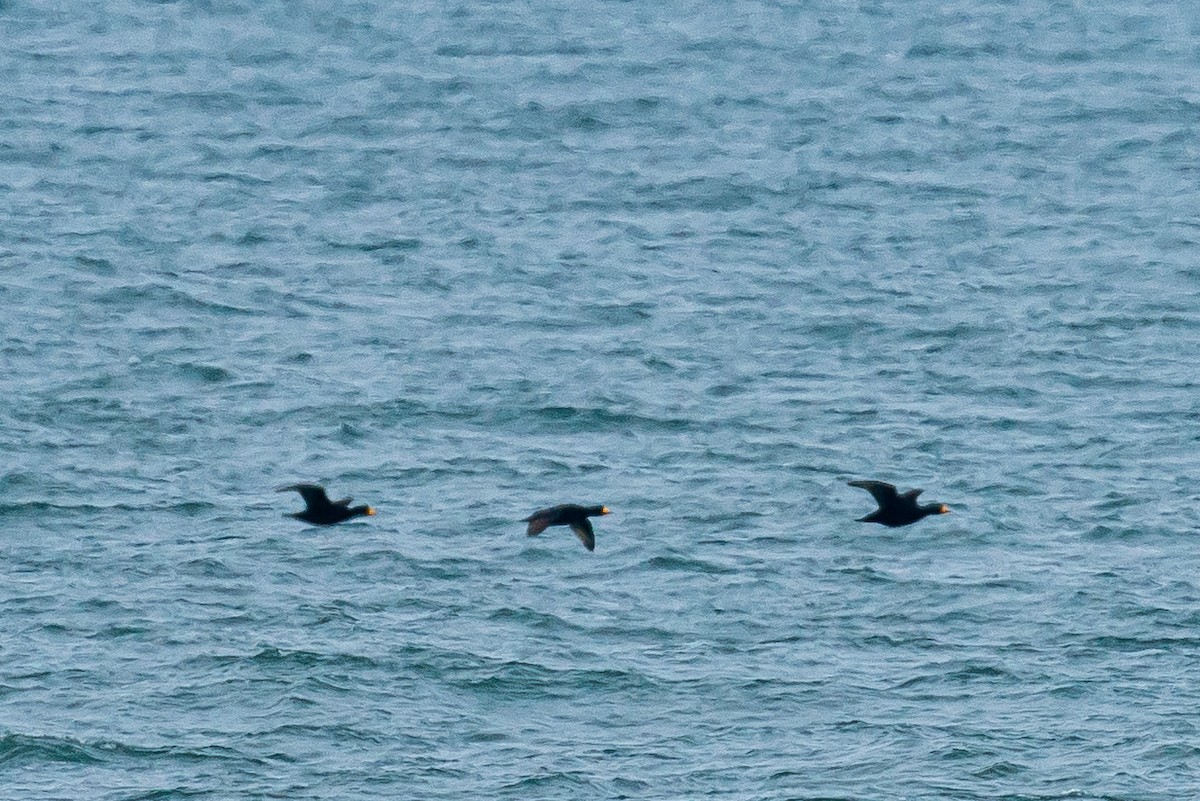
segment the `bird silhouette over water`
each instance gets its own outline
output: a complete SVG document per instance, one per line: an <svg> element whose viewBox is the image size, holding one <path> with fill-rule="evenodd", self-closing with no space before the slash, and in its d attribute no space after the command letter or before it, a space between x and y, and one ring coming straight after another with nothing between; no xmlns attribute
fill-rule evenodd
<svg viewBox="0 0 1200 801"><path fill-rule="evenodd" d="M583 506L575 504L564 504L536 511L522 521L528 523L527 536L536 536L550 526L567 525L572 529L588 551L593 551L595 547L594 529L588 517L610 515L610 510L603 506Z"/></svg>
<svg viewBox="0 0 1200 801"><path fill-rule="evenodd" d="M870 514L857 520L857 522L872 522L891 527L899 527L914 523L929 515L950 513L950 509L945 504L937 503L918 505L916 499L922 493L922 489L914 489L899 495L895 486L889 483L867 480L848 481L848 485L868 490L880 507Z"/></svg>
<svg viewBox="0 0 1200 801"><path fill-rule="evenodd" d="M335 501L330 501L323 486L312 484L295 484L278 488L277 492L294 491L299 492L306 504L306 508L302 512L287 513L283 516L291 517L318 525L330 525L359 516L375 515L375 510L368 505L348 506L353 499L348 497Z"/></svg>

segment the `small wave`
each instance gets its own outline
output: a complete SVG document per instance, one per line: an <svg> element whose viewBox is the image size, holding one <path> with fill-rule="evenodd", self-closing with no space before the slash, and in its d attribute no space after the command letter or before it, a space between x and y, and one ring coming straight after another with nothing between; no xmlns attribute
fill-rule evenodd
<svg viewBox="0 0 1200 801"><path fill-rule="evenodd" d="M511 40L503 39L488 41L472 41L468 43L459 42L440 45L435 51L438 56L450 58L464 58L480 56L491 57L501 56L520 57L577 56L611 52L610 48L596 47L584 42L571 39L557 42L546 46L534 46L533 41L526 38L516 37Z"/></svg>
<svg viewBox="0 0 1200 801"><path fill-rule="evenodd" d="M602 797L603 787L577 773L554 772L550 774L526 777L500 787L504 792L512 791L518 796L546 797L548 795L558 795L564 791L569 794Z"/></svg>
<svg viewBox="0 0 1200 801"><path fill-rule="evenodd" d="M206 577L221 578L236 578L242 575L232 570L221 560L209 557L203 557L190 560L181 564L180 569L186 574Z"/></svg>
<svg viewBox="0 0 1200 801"><path fill-rule="evenodd" d="M917 649L937 649L943 647L937 640L926 636L901 637L882 634L868 635L863 640L863 645L874 646L882 646L890 648Z"/></svg>
<svg viewBox="0 0 1200 801"><path fill-rule="evenodd" d="M145 747L109 740L86 742L74 738L14 733L0 737L0 768L24 765L68 764L93 765L133 759L141 760L194 762L216 760L229 760L256 765L268 764L265 759L228 747L212 745L208 746L182 747L175 746ZM129 798L177 797L173 792L165 796L151 793Z"/></svg>
<svg viewBox="0 0 1200 801"><path fill-rule="evenodd" d="M190 668L202 668L211 672L219 670L224 674L247 669L304 668L319 666L364 669L376 668L380 665L372 658L353 654L323 653L311 651L282 649L266 645L253 654L205 654L188 658L182 664Z"/></svg>
<svg viewBox="0 0 1200 801"><path fill-rule="evenodd" d="M884 572L868 566L847 566L833 569L827 572L836 573L855 577L868 582L875 583L894 583L896 579Z"/></svg>
<svg viewBox="0 0 1200 801"><path fill-rule="evenodd" d="M92 764L104 761L102 754L97 753L98 748L70 738L16 734L11 734L0 737L0 765L54 763Z"/></svg>
<svg viewBox="0 0 1200 801"><path fill-rule="evenodd" d="M508 607L502 607L488 614L488 620L497 621L512 621L538 630L582 630L580 627L556 615L527 608L516 609Z"/></svg>
<svg viewBox="0 0 1200 801"><path fill-rule="evenodd" d="M1200 747L1190 743L1177 742L1151 747L1144 755L1154 764L1158 764L1165 760L1184 760L1193 763L1200 755Z"/></svg>
<svg viewBox="0 0 1200 801"><path fill-rule="evenodd" d="M969 45L939 41L923 41L910 46L906 53L906 58L919 59L971 60L982 57L1001 57L1005 55L1008 47L998 42L988 42L977 45Z"/></svg>
<svg viewBox="0 0 1200 801"><path fill-rule="evenodd" d="M139 637L146 634L152 630L150 626L118 625L110 625L92 634L86 635L86 639L100 640L104 640L127 637Z"/></svg>
<svg viewBox="0 0 1200 801"><path fill-rule="evenodd" d="M198 176L199 180L209 183L230 183L245 187L255 187L269 184L268 180L248 172L235 172L220 170L203 173ZM270 241L265 238L261 240L252 234L249 239L244 235L235 240L239 244L257 244L261 241Z"/></svg>
<svg viewBox="0 0 1200 801"><path fill-rule="evenodd" d="M15 765L38 765L50 763L97 764L128 758L150 759L163 758L191 760L230 759L261 761L230 749L220 746L188 748L170 746L162 747L144 747L108 740L86 742L70 737L11 733L0 737L0 766L11 767Z"/></svg>
<svg viewBox="0 0 1200 801"><path fill-rule="evenodd" d="M173 504L130 504L122 503L106 505L90 504L58 504L41 501L28 501L26 502L0 502L0 518L8 516L16 517L38 515L49 513L56 515L67 514L98 514L108 512L177 512L191 516L220 508L213 503L192 501Z"/></svg>
<svg viewBox="0 0 1200 801"><path fill-rule="evenodd" d="M381 744L385 738L375 734L368 733L362 730L346 724L337 724L331 725L327 723L313 724L298 724L288 723L276 726L259 734L259 736L272 736L297 735L299 739L311 739L318 738L342 743L353 741Z"/></svg>
<svg viewBox="0 0 1200 801"><path fill-rule="evenodd" d="M1144 528L1124 526L1111 526L1100 524L1092 527L1082 535L1083 539L1099 541L1134 539L1142 537L1146 532Z"/></svg>
<svg viewBox="0 0 1200 801"><path fill-rule="evenodd" d="M508 661L495 666L461 673L455 682L468 689L487 695L495 695L508 698L517 697L543 698L549 696L575 697L581 690L605 691L637 689L648 689L656 685L655 681L644 674L612 668L590 669L558 669L522 661Z"/></svg>
<svg viewBox="0 0 1200 801"><path fill-rule="evenodd" d="M256 314L254 310L202 299L172 287L156 283L133 286L124 286L112 289L102 293L95 299L97 303L114 307L119 311L130 313L149 306L228 314L247 315Z"/></svg>
<svg viewBox="0 0 1200 801"><path fill-rule="evenodd" d="M173 504L154 507L157 511L177 512L189 515L194 515L209 511L215 510L222 507L210 502L196 501L184 501Z"/></svg>
<svg viewBox="0 0 1200 801"><path fill-rule="evenodd" d="M1106 635L1093 638L1087 641L1087 645L1098 650L1131 653L1140 653L1153 651L1170 652L1181 650L1194 650L1200 642L1200 638L1192 637L1180 637L1176 638L1162 637L1145 637L1110 635Z"/></svg>
<svg viewBox="0 0 1200 801"><path fill-rule="evenodd" d="M193 110L199 110L209 112L232 112L244 110L248 101L244 95L230 91L186 91L162 93L158 102L165 105L170 104L177 104Z"/></svg>
<svg viewBox="0 0 1200 801"><path fill-rule="evenodd" d="M993 665L983 664L965 664L946 672L940 672L938 666L934 666L930 671L903 681L896 685L894 689L908 689L931 684L942 685L950 684L957 685L981 682L987 683L1006 680L1016 681L1017 677L1009 671ZM942 668L951 667L943 664Z"/></svg>
<svg viewBox="0 0 1200 801"><path fill-rule="evenodd" d="M656 556L644 562L644 566L650 569L657 570L711 574L715 575L737 573L735 569L702 560L672 555L666 556Z"/></svg>
<svg viewBox="0 0 1200 801"><path fill-rule="evenodd" d="M1027 770L1026 766L1011 762L1002 760L972 773L975 777L983 779L996 778L1002 778L1017 775Z"/></svg>
<svg viewBox="0 0 1200 801"><path fill-rule="evenodd" d="M349 250L366 253L371 253L381 251L397 251L404 252L418 250L423 242L417 237L385 237L375 238L369 237L362 240L354 241L349 241L326 239L325 244L333 248Z"/></svg>
<svg viewBox="0 0 1200 801"><path fill-rule="evenodd" d="M572 430L632 430L674 432L688 431L698 427L695 421L678 418L662 418L623 412L616 412L599 407L544 406L525 410L511 409L499 412L496 416L499 422L510 422L523 421L556 425L562 423L572 423Z"/></svg>
<svg viewBox="0 0 1200 801"><path fill-rule="evenodd" d="M220 383L229 381L234 378L233 373L217 365L190 363L183 363L178 366L186 376L197 379L205 383Z"/></svg>
<svg viewBox="0 0 1200 801"><path fill-rule="evenodd" d="M647 184L637 187L633 194L644 199L625 203L632 210L644 208L665 212L696 210L707 211L732 212L751 207L759 203L763 196L771 194L772 190L760 185L739 182L719 177L705 176L661 184Z"/></svg>
<svg viewBox="0 0 1200 801"><path fill-rule="evenodd" d="M31 501L27 502L0 502L0 518L10 516L36 515L50 511L56 511L63 508L46 502L36 501ZM91 507L93 511L98 507Z"/></svg>
<svg viewBox="0 0 1200 801"><path fill-rule="evenodd" d="M338 406L336 411L324 406L307 406L285 411L250 416L250 421L257 424L275 423L280 420L324 422L335 414L343 423L357 427L373 424L386 428L404 425L420 419L457 421L491 430L501 427L519 426L523 431L559 431L565 429L575 432L594 431L637 431L647 433L675 433L696 430L702 426L699 421L677 417L665 417L617 411L599 406L498 406L490 404L428 404L402 398L349 407Z"/></svg>
<svg viewBox="0 0 1200 801"><path fill-rule="evenodd" d="M82 255L76 255L75 260L76 264L97 275L112 276L116 274L116 269L112 262L107 259Z"/></svg>
<svg viewBox="0 0 1200 801"><path fill-rule="evenodd" d="M362 668L371 668L378 667L378 662L368 657L349 654L326 654L302 650L285 650L268 646L246 659L253 663L267 665L311 666L318 665L338 665Z"/></svg>

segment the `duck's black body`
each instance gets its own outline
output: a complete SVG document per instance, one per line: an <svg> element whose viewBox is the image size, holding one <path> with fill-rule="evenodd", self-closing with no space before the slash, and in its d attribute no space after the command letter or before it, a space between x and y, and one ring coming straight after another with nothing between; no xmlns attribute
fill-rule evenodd
<svg viewBox="0 0 1200 801"><path fill-rule="evenodd" d="M296 484L280 487L277 491L298 491L306 503L306 509L300 512L288 513L284 515L318 525L330 525L359 516L375 515L375 510L367 505L349 507L352 498L346 498L331 502L323 487L315 484Z"/></svg>
<svg viewBox="0 0 1200 801"><path fill-rule="evenodd" d="M528 523L527 536L536 536L550 526L568 525L581 541L587 550L593 551L595 546L594 531L588 517L606 515L611 512L604 506L585 506L574 504L564 504L536 511L523 521Z"/></svg>
<svg viewBox="0 0 1200 801"><path fill-rule="evenodd" d="M865 480L847 482L851 486L861 488L869 491L879 505L877 510L857 521L860 522L872 522L891 527L899 527L914 523L929 515L950 513L946 505L938 503L918 505L916 500L923 490L914 489L899 495L895 486L884 482Z"/></svg>

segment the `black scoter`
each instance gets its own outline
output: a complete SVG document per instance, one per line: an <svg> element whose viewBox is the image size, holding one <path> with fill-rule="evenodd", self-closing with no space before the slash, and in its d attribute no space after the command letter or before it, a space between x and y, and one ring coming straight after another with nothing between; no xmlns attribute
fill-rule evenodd
<svg viewBox="0 0 1200 801"><path fill-rule="evenodd" d="M352 498L345 498L335 501L330 501L323 487L315 484L295 484L278 488L277 492L294 491L299 492L306 504L306 510L283 515L319 525L330 525L359 516L375 515L375 510L367 505L349 506Z"/></svg>
<svg viewBox="0 0 1200 801"><path fill-rule="evenodd" d="M848 481L849 485L867 490L879 505L879 509L856 521L878 523L891 527L899 527L914 523L929 515L950 513L950 509L944 504L938 503L917 505L916 500L923 490L914 489L899 495L895 486L889 483L867 480Z"/></svg>
<svg viewBox="0 0 1200 801"><path fill-rule="evenodd" d="M537 511L523 520L528 523L527 536L536 536L550 526L567 525L572 529L588 551L594 551L595 541L593 528L588 517L608 515L611 511L605 506L585 506L574 504L563 504Z"/></svg>

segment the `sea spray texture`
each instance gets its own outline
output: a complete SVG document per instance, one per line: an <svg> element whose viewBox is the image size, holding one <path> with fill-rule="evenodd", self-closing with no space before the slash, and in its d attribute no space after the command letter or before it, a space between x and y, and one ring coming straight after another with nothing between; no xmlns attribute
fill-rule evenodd
<svg viewBox="0 0 1200 801"><path fill-rule="evenodd" d="M1197 390L1197 65L1191 23L1169 4L881 3L171 3L40 4L0 4L0 496L4 581L0 583L0 796L37 799L888 798L1189 799L1198 785ZM926 488L955 514L896 531L854 523L870 499L844 483L861 476ZM611 505L595 554L562 537L527 539L521 517L566 498ZM321 530L282 517L297 501L273 489L312 480L376 505L380 514Z"/></svg>

